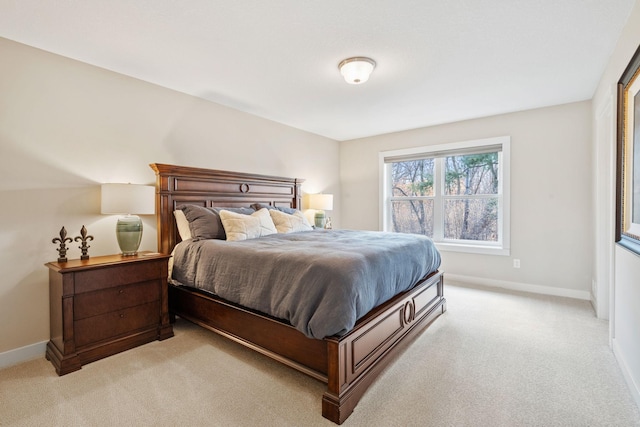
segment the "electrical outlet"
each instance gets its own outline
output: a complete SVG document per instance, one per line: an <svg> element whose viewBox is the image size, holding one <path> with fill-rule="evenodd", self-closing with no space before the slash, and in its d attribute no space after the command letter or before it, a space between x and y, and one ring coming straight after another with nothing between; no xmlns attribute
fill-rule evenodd
<svg viewBox="0 0 640 427"><path fill-rule="evenodd" d="M513 259L513 267L516 268L520 268L520 259Z"/></svg>

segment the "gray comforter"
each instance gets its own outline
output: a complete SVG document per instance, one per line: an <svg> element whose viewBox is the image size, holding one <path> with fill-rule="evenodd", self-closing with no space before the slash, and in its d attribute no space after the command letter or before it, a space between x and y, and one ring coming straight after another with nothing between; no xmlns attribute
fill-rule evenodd
<svg viewBox="0 0 640 427"><path fill-rule="evenodd" d="M288 234L274 234L256 239L234 242L219 240L188 240L177 245L174 253L172 280L174 284L191 286L211 292L227 300L287 321L307 336L318 339L348 332L359 318L375 307L413 286L419 280L439 268L441 256L430 239L421 235L345 230L315 230Z"/></svg>

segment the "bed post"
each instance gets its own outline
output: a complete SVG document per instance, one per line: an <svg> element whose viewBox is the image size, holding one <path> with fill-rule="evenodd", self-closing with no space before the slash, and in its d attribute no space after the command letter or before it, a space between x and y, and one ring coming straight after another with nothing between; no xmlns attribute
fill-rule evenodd
<svg viewBox="0 0 640 427"><path fill-rule="evenodd" d="M156 172L156 191L155 200L158 252L165 254L170 254L173 248L178 241L176 230L175 222L171 220L173 217L173 203L171 199L171 182L166 165L156 164L149 165Z"/></svg>
<svg viewBox="0 0 640 427"><path fill-rule="evenodd" d="M301 183L305 181L304 180L298 179L295 180L294 191L294 196L295 206L291 207L299 210L302 210L302 204Z"/></svg>

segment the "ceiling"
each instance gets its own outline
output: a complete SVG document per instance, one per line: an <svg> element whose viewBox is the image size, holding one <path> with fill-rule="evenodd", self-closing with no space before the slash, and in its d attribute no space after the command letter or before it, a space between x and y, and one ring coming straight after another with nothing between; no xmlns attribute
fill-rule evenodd
<svg viewBox="0 0 640 427"><path fill-rule="evenodd" d="M276 0L56 0L0 0L0 36L201 98L339 141L510 112L591 99L635 0ZM336 65L350 56L369 56L378 63L369 81L361 85L346 85Z"/></svg>

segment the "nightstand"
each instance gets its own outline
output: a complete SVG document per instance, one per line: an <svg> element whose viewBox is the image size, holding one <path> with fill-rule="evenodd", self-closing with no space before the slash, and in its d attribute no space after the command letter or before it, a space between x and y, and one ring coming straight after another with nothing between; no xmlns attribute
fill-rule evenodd
<svg viewBox="0 0 640 427"><path fill-rule="evenodd" d="M50 340L47 345L46 358L51 361L60 376L79 369L85 364L154 340L163 340L173 336L173 330L169 321L167 280L169 255L142 252L134 256L115 255L95 257L85 260L72 260L63 263L53 262L45 264L49 269L50 311Z"/></svg>

